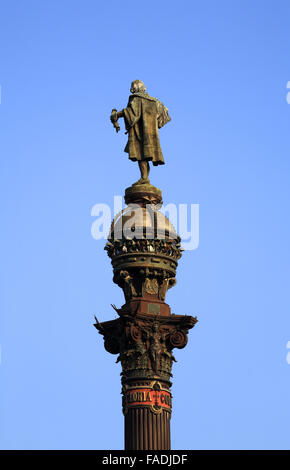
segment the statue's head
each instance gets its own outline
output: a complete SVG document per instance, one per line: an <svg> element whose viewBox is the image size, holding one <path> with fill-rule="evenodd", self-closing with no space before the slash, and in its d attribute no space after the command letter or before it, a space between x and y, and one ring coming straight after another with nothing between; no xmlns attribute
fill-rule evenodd
<svg viewBox="0 0 290 470"><path fill-rule="evenodd" d="M153 332L157 332L159 328L159 323L157 322L153 322L152 327Z"/></svg>
<svg viewBox="0 0 290 470"><path fill-rule="evenodd" d="M130 92L132 93L145 92L146 90L146 88L144 84L141 80L134 80L131 84Z"/></svg>
<svg viewBox="0 0 290 470"><path fill-rule="evenodd" d="M124 270L121 270L120 273L119 272L121 278L125 278L129 276L129 272Z"/></svg>

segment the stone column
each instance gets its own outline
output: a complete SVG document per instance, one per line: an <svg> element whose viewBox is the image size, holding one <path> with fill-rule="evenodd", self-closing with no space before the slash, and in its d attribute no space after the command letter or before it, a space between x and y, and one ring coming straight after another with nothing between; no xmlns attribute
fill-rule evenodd
<svg viewBox="0 0 290 470"><path fill-rule="evenodd" d="M113 306L119 315L117 319L100 323L96 320L95 326L103 336L105 349L112 354L118 355L116 362L120 362L122 367L122 380L123 410L125 422L125 450L170 450L170 422L172 406L171 384L172 374L172 363L176 361L172 352L174 348L184 348L187 343L187 334L197 321L196 317L171 314L170 306L164 302L167 290L175 285L176 270L181 253L180 240L169 220L157 210L161 201L161 191L150 184L143 184L138 186L134 185L126 190L125 200L128 207L114 219L106 248L112 263L114 274L113 281L124 290L125 304L119 309ZM125 232L129 221L130 233Z"/></svg>

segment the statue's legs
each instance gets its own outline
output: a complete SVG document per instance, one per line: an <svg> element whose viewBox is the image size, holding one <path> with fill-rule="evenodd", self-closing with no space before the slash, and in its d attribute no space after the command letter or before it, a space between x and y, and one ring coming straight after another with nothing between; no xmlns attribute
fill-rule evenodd
<svg viewBox="0 0 290 470"><path fill-rule="evenodd" d="M141 173L141 178L137 183L141 184L150 183L149 178L150 167L148 161L138 161L139 168Z"/></svg>

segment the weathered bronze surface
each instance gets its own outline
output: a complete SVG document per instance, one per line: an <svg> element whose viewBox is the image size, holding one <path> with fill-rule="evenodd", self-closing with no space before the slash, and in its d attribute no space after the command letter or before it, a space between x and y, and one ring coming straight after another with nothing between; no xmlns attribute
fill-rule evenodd
<svg viewBox="0 0 290 470"><path fill-rule="evenodd" d="M123 309L117 310L120 318L100 324L97 320L95 326L104 338L105 349L112 354L118 355L116 362L121 362L122 368L122 374L123 411L125 418L125 450L170 450L170 422L172 403L172 396L170 391L172 374L172 364L176 360L172 352L175 347L181 349L186 347L188 330L192 328L198 320L194 317L177 315L139 314L125 305Z"/></svg>
<svg viewBox="0 0 290 470"><path fill-rule="evenodd" d="M99 323L96 317L95 326L104 339L104 347L108 352L117 356L116 362L121 364L123 411L125 419L125 449L139 450L161 450L170 449L170 423L172 404L171 386L172 372L172 364L176 361L173 352L174 348L184 349L188 340L188 332L198 322L196 317L172 314L169 306L165 301L167 291L176 284L176 272L182 253L181 240L172 224L160 211L162 200L161 190L151 185L148 178L150 161L155 165L164 163L158 136L158 129L170 120L167 110L159 101L146 94L144 84L137 80L132 83L128 107L119 112L112 110L111 120L117 132L120 128L117 122L119 117L124 117L129 137L126 149L131 160L138 161L141 172L141 179L125 190L125 201L128 206L114 218L105 248L113 266L113 281L123 290L125 304L120 308L112 305L118 315L116 319Z"/></svg>
<svg viewBox="0 0 290 470"><path fill-rule="evenodd" d="M110 118L117 132L121 129L117 122L120 117L124 118L126 130L128 134L128 141L124 151L129 154L130 161L138 161L141 177L136 184L144 184L149 183L149 170L150 172L149 161L155 166L164 164L164 159L160 145L158 129L164 126L170 119L167 108L157 99L152 97L146 92L146 88L144 84L141 80L134 80L131 85L129 100L127 107L120 111L113 109Z"/></svg>

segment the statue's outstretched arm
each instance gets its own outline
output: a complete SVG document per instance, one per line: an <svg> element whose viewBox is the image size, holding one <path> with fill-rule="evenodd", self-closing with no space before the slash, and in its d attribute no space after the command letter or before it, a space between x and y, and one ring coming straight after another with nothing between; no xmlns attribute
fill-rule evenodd
<svg viewBox="0 0 290 470"><path fill-rule="evenodd" d="M124 110L122 110L118 112L117 111L116 109L113 109L111 114L110 119L112 123L116 122L120 117L124 117Z"/></svg>
<svg viewBox="0 0 290 470"><path fill-rule="evenodd" d="M117 118L124 117L124 110L120 110L122 111L117 112Z"/></svg>
<svg viewBox="0 0 290 470"><path fill-rule="evenodd" d="M110 119L117 133L118 132L120 131L120 127L117 121L118 121L118 113L116 109L113 109L111 113Z"/></svg>

